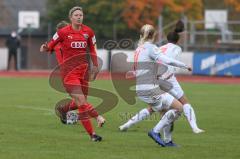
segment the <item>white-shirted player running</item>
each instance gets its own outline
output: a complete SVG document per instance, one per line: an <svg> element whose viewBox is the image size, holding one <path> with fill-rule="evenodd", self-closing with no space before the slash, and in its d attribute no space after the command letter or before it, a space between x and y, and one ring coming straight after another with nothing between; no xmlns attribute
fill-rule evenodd
<svg viewBox="0 0 240 159"><path fill-rule="evenodd" d="M167 69L166 65L170 65L185 69L191 70L191 68L181 62L174 59L170 58L163 54L157 46L153 44L155 38L156 32L152 25L146 24L141 28L140 35L139 46L136 50L134 60L134 64L136 79L136 91L138 98L145 102L150 106L152 110L156 111L160 111L165 110L167 111L163 116L159 122L148 134L155 142L162 146L167 146L168 143L165 143L161 138L160 132L164 127L169 126L178 118L183 110L183 105L171 95L163 91L159 86L159 78L158 74L159 70Z"/></svg>
<svg viewBox="0 0 240 159"><path fill-rule="evenodd" d="M169 93L177 99L183 104L183 110L184 114L188 121L194 133L201 133L205 131L203 130L198 128L194 111L192 107L189 103L183 91L174 74L175 72L175 68L171 66L168 66L168 70L161 77L161 79L166 80L172 84L172 89L170 89ZM167 44L160 47L161 53L173 59L177 59L178 56L182 53L182 49L177 44L179 40L179 36L178 34L184 30L184 24L180 20L176 25L176 27L174 31L169 33L167 36L168 42ZM148 108L142 109L139 113L134 116L127 122L119 127L120 131L125 131L132 126L148 117L149 116L155 111L150 107ZM172 143L171 126L170 126L163 128L163 133L165 142L170 146L176 146Z"/></svg>

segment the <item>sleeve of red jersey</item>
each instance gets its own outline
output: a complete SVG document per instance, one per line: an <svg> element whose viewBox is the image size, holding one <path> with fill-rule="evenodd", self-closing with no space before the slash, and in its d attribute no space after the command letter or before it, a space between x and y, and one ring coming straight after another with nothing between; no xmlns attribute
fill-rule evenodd
<svg viewBox="0 0 240 159"><path fill-rule="evenodd" d="M58 31L59 32L56 32L52 38L48 43L48 51L51 51L49 52L53 51L54 47L60 42L63 40L62 32Z"/></svg>
<svg viewBox="0 0 240 159"><path fill-rule="evenodd" d="M98 63L96 50L95 46L96 42L95 34L94 34L93 30L89 29L89 36L88 41L90 52L91 59L94 66L98 66Z"/></svg>

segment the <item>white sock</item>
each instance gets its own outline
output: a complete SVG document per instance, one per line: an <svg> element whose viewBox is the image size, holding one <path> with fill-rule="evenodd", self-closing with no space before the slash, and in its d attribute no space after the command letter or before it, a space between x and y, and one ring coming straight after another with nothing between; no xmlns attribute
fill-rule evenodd
<svg viewBox="0 0 240 159"><path fill-rule="evenodd" d="M159 132L165 127L169 125L174 121L180 116L180 112L179 114L176 110L172 109L168 111L167 111L157 125L153 128L153 132L157 133L161 133Z"/></svg>
<svg viewBox="0 0 240 159"><path fill-rule="evenodd" d="M126 122L123 126L128 128L137 123L145 119L149 116L150 116L150 111L149 113L148 109L144 108L146 109L143 109L138 113L130 119L129 118L128 122Z"/></svg>
<svg viewBox="0 0 240 159"><path fill-rule="evenodd" d="M191 105L190 104L187 104L183 105L183 110L184 114L188 121L192 129L198 129L198 126L197 126L195 113Z"/></svg>
<svg viewBox="0 0 240 159"><path fill-rule="evenodd" d="M163 128L163 130L164 141L167 143L171 141L172 141L172 135L171 128L172 124L168 125Z"/></svg>

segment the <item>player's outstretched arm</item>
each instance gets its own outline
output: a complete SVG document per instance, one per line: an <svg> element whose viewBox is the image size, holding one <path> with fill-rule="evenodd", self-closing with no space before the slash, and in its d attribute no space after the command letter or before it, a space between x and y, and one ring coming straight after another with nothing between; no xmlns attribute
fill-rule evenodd
<svg viewBox="0 0 240 159"><path fill-rule="evenodd" d="M188 66L182 62L179 61L174 59L170 58L167 56L159 52L159 49L156 47L152 47L152 51L151 49L149 56L155 61L161 64L162 63L164 64L173 66L189 70L190 71L192 70L191 67Z"/></svg>

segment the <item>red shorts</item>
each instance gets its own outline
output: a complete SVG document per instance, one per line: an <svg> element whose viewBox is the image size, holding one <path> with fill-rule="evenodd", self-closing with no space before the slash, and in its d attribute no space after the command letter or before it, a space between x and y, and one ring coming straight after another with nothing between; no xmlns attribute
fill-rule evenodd
<svg viewBox="0 0 240 159"><path fill-rule="evenodd" d="M65 77L63 77L63 83L66 90L69 94L75 93L76 94L84 94L86 97L88 94L89 79L88 72L88 66L84 65L83 65L79 67L78 67L65 75Z"/></svg>

